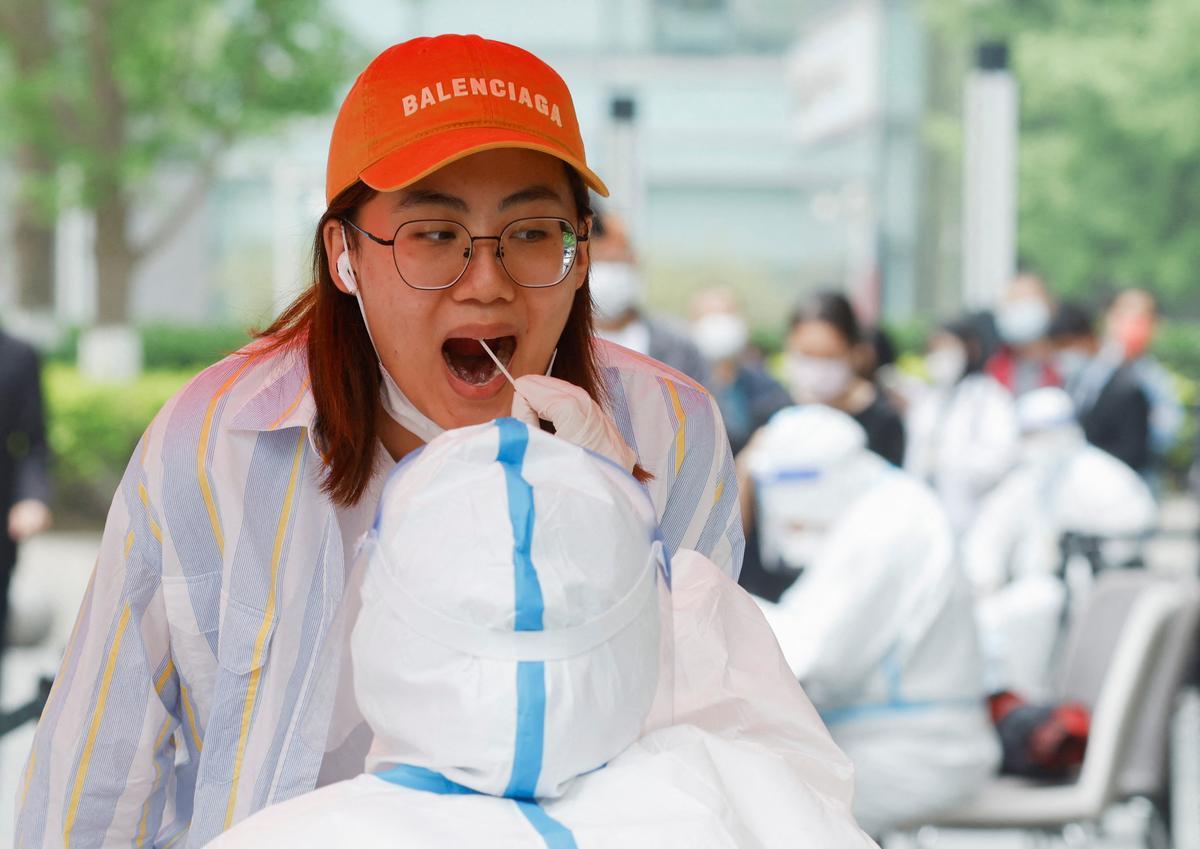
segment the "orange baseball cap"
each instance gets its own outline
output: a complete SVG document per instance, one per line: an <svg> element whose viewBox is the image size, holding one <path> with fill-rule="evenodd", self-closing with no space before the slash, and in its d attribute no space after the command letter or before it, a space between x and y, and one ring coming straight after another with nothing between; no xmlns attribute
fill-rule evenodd
<svg viewBox="0 0 1200 849"><path fill-rule="evenodd" d="M397 190L454 161L474 153L495 148L524 148L551 154L574 168L591 188L606 197L608 188L588 166L570 92L560 76L540 59L519 47L469 34L418 38L390 47L373 60L358 77L339 110L330 142L326 184L327 202L358 180L379 191Z"/></svg>

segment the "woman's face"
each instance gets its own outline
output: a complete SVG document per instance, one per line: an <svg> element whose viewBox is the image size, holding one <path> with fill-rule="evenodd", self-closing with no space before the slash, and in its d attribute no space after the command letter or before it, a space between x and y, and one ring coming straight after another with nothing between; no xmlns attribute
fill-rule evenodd
<svg viewBox="0 0 1200 849"><path fill-rule="evenodd" d="M430 418L447 428L484 422L511 412L512 389L477 342L485 339L514 376L544 373L569 315L574 296L585 279L589 259L584 241L566 278L554 287L532 289L515 285L496 258L496 241L477 240L468 269L451 288L431 291L414 290L399 277L390 248L352 235L351 257L371 332L382 362L405 395ZM500 149L474 154L446 166L402 190L378 194L358 210L354 223L377 237L390 240L402 223L424 219L442 219L462 223L472 236L496 236L514 219L531 217L558 217L582 230L562 162L544 153L517 149ZM333 280L345 291L335 266L343 241L337 222L329 222L323 231Z"/></svg>
<svg viewBox="0 0 1200 849"><path fill-rule="evenodd" d="M831 323L821 320L807 320L799 323L790 331L787 341L787 384L794 398L800 403L830 403L843 396L852 388L855 378L853 363L854 349Z"/></svg>

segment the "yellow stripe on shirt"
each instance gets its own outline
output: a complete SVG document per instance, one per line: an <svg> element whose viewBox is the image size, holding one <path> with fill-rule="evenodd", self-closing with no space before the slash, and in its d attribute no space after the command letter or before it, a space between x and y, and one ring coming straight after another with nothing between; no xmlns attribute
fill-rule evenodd
<svg viewBox="0 0 1200 849"><path fill-rule="evenodd" d="M154 767L155 773L150 796L144 801L136 842L138 849L144 845L151 797L157 789L161 776L161 769L157 755L171 726L171 718L169 715L165 720L154 743L153 749L154 757Z"/></svg>
<svg viewBox="0 0 1200 849"><path fill-rule="evenodd" d="M202 751L202 741L198 732L198 726L186 686L180 681L181 698L192 736L197 752Z"/></svg>
<svg viewBox="0 0 1200 849"><path fill-rule="evenodd" d="M263 619L254 645L246 699L244 706L224 827L228 829L233 821L241 772L250 724L261 676L266 641L275 615L278 573L284 542L296 492L296 484L304 445L306 440L303 428L296 444L289 480L277 526L272 553L270 583Z"/></svg>
<svg viewBox="0 0 1200 849"><path fill-rule="evenodd" d="M164 688L171 674L174 670L173 659L168 656L166 664L163 671L155 683L156 692L161 696Z"/></svg>
<svg viewBox="0 0 1200 849"><path fill-rule="evenodd" d="M162 532L160 527L153 517L151 510L147 491L143 483L138 483L138 490L139 497L147 513L147 519L152 534L160 544L162 541Z"/></svg>
<svg viewBox="0 0 1200 849"><path fill-rule="evenodd" d="M103 719L107 700L124 634L131 616L130 606L127 602L123 608L103 672L100 688L70 799L63 834L64 849L69 849L72 831L74 826L83 789L101 723Z"/></svg>
<svg viewBox="0 0 1200 849"><path fill-rule="evenodd" d="M254 356L247 356L239 369L226 380L209 401L203 421L198 442L196 466L197 476L219 552L224 555L224 538L205 463L215 410L220 400L229 390L254 360Z"/></svg>
<svg viewBox="0 0 1200 849"><path fill-rule="evenodd" d="M679 474L684 458L686 446L686 423L687 417L684 411L676 387L672 381L664 381L667 388L677 420L677 427L675 435L675 475Z"/></svg>
<svg viewBox="0 0 1200 849"><path fill-rule="evenodd" d="M299 391L294 399L288 407L268 426L267 430L275 430L283 420L290 416L299 405L310 385L310 378L306 377L303 381Z"/></svg>

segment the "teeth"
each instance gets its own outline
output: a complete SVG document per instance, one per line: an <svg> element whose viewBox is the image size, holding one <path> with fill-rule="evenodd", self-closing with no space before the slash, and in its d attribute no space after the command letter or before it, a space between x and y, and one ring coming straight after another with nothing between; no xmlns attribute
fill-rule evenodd
<svg viewBox="0 0 1200 849"><path fill-rule="evenodd" d="M451 372L460 379L471 385L484 385L493 380L499 374L499 370L477 339L449 339L444 343L442 351L444 361ZM510 362L515 351L516 341L512 336L484 340L505 366Z"/></svg>

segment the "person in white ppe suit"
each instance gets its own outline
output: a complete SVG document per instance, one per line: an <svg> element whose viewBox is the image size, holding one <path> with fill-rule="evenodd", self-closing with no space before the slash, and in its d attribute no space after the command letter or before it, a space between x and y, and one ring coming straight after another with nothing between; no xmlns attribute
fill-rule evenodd
<svg viewBox="0 0 1200 849"><path fill-rule="evenodd" d="M684 549L668 562L650 501L633 477L606 459L513 419L448 432L393 471L367 543L361 609L353 625L350 656L357 703L376 736L363 774L263 810L209 844L220 849L351 846L357 849L488 846L576 849L618 847L873 846L850 813L851 770L785 665L768 627L752 600L705 558Z"/></svg>
<svg viewBox="0 0 1200 849"><path fill-rule="evenodd" d="M906 417L907 440L904 469L931 485L941 500L956 534L962 534L970 525L984 496L998 483L1015 462L1019 438L1015 409L1011 394L993 378L982 371L983 360L978 335L966 319L949 323L930 336L924 363L932 385L916 397Z"/></svg>
<svg viewBox="0 0 1200 849"><path fill-rule="evenodd" d="M1150 489L1134 470L1106 452L1089 445L1077 421L1070 395L1058 388L1042 388L1020 398L1017 411L1022 437L1019 463L987 497L963 543L965 569L975 591L990 690L1012 689L1031 699L1046 696L1047 678L1067 596L1062 574L1064 534L1073 533L1101 538L1100 560L1117 567L1138 553L1137 538L1153 530L1158 512Z"/></svg>
<svg viewBox="0 0 1200 849"><path fill-rule="evenodd" d="M776 605L762 602L789 664L856 769L855 816L864 828L876 835L966 800L994 774L999 762L998 742L987 715L970 594L955 557L952 534L944 511L929 488L868 450L864 430L847 415L823 406L802 406L778 412L751 447L747 462L757 484L759 525L766 554L803 573Z"/></svg>

